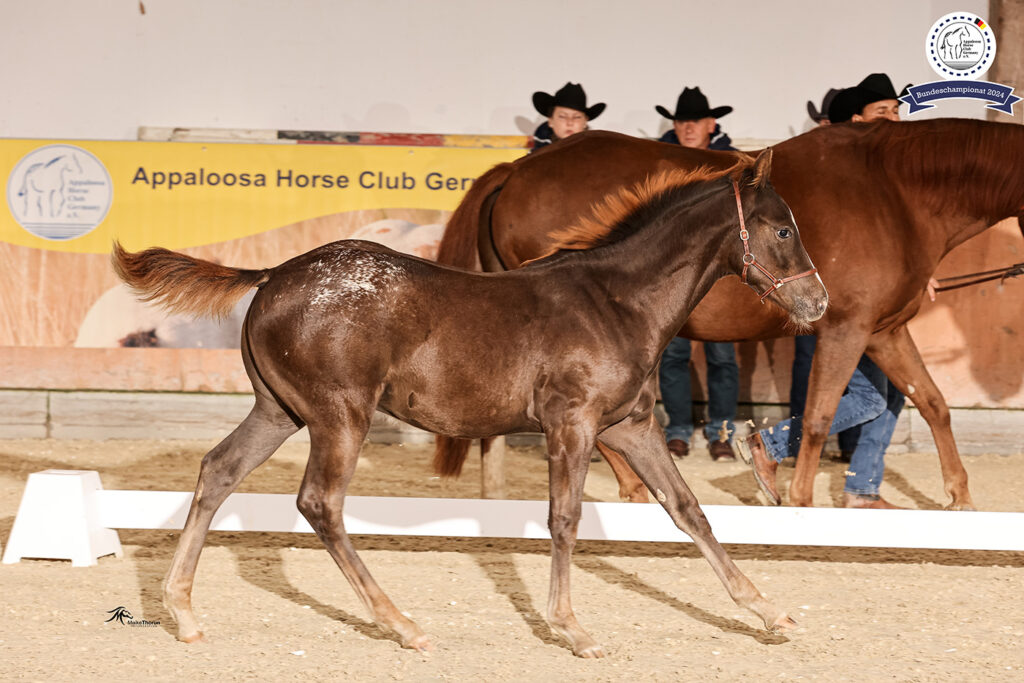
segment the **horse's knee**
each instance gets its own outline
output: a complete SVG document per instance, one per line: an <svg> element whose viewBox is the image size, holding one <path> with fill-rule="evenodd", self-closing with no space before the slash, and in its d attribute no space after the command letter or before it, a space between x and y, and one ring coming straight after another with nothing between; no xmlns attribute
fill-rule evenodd
<svg viewBox="0 0 1024 683"><path fill-rule="evenodd" d="M297 508L316 533L321 536L335 528L340 521L341 515L340 508L336 511L325 492L317 489L305 488L299 492L296 502Z"/></svg>
<svg viewBox="0 0 1024 683"><path fill-rule="evenodd" d="M922 399L918 398L915 402L922 416L929 424L933 428L949 428L951 423L951 418L948 406L941 396L927 396Z"/></svg>
<svg viewBox="0 0 1024 683"><path fill-rule="evenodd" d="M704 538L712 535L712 529L705 515L699 506L700 505L681 502L677 505L677 514L679 525L689 534Z"/></svg>
<svg viewBox="0 0 1024 683"><path fill-rule="evenodd" d="M569 513L553 513L549 515L548 524L552 539L564 540L565 539L574 540L577 531L580 515Z"/></svg>
<svg viewBox="0 0 1024 683"><path fill-rule="evenodd" d="M807 441L824 443L827 438L831 425L831 419L824 417L808 419L805 417L802 426L802 440Z"/></svg>

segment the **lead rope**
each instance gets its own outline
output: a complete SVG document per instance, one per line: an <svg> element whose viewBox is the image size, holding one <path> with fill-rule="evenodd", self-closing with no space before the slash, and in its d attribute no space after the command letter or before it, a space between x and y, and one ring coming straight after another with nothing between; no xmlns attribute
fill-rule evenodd
<svg viewBox="0 0 1024 683"><path fill-rule="evenodd" d="M1024 274L1024 263L1018 263L1004 268L939 279L938 283L951 283L963 280L968 280L968 281L936 287L934 291L939 292L953 290L997 279L1001 282L1009 278L1014 278Z"/></svg>
<svg viewBox="0 0 1024 683"><path fill-rule="evenodd" d="M765 292L759 295L762 304L769 295L786 283L817 273L817 267L798 274L780 279L771 274L763 265L758 262L749 249L749 233L745 226L745 219L738 184L734 179L732 183L737 206L740 228L740 237L744 248L743 265L741 276L743 283L754 288L748 281L747 274L750 266L754 266L768 278L772 284Z"/></svg>

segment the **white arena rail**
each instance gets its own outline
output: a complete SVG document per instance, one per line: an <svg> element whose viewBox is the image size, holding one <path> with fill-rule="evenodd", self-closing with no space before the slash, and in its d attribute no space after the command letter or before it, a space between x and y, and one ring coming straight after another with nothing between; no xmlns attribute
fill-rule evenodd
<svg viewBox="0 0 1024 683"><path fill-rule="evenodd" d="M1024 513L731 506L701 506L721 543L781 545L1024 551ZM13 563L24 557L71 560L74 566L94 565L99 556L122 553L116 529L182 529L193 494L188 492L103 490L96 471L50 470L30 475L2 562ZM547 539L548 502L544 501L373 497L349 496L345 503L345 524L350 534ZM691 542L690 538L676 527L659 504L584 502L579 539L645 542ZM313 533L295 506L296 495L233 493L213 519L211 530Z"/></svg>

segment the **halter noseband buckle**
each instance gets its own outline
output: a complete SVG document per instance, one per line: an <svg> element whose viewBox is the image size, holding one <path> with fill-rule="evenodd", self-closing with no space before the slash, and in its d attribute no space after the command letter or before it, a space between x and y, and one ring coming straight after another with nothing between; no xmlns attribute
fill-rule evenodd
<svg viewBox="0 0 1024 683"><path fill-rule="evenodd" d="M742 260L744 264L741 275L743 283L754 288L748 281L747 274L750 267L755 267L770 280L772 284L766 291L759 295L762 305L769 295L786 283L817 273L817 267L798 274L780 279L775 277L760 263L756 259L749 249L749 232L745 226L745 219L738 184L734 179L732 182L737 206L740 228L739 234L743 245L744 252Z"/></svg>

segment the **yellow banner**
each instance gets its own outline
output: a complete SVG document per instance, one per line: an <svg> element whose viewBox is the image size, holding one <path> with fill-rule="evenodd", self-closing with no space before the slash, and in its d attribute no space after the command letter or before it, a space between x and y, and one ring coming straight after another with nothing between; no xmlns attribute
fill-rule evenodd
<svg viewBox="0 0 1024 683"><path fill-rule="evenodd" d="M246 237L311 218L355 210L402 208L453 210L472 181L491 166L523 156L526 150L422 147L377 147L328 145L191 143L32 140L0 139L0 165L7 180L7 210L0 219L0 241L19 246L58 252L106 254L115 238L131 250L156 245L178 249Z"/></svg>

